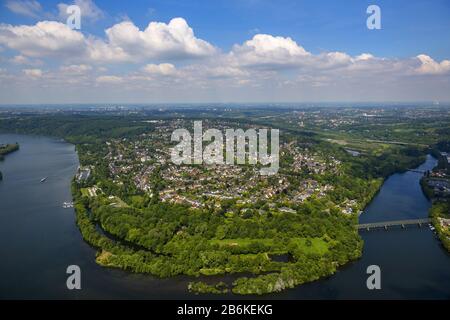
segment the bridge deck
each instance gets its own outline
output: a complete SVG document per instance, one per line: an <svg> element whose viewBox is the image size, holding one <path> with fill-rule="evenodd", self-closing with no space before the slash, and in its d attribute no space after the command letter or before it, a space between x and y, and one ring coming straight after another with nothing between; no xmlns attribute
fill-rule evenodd
<svg viewBox="0 0 450 320"><path fill-rule="evenodd" d="M417 225L426 224L431 222L431 219L427 218L424 218L420 219L413 219L405 220L389 221L381 222L369 223L361 224L357 225L357 228L360 229L381 228L383 227L396 226Z"/></svg>
<svg viewBox="0 0 450 320"><path fill-rule="evenodd" d="M427 172L423 170L411 169L407 169L407 171L419 173L425 174Z"/></svg>

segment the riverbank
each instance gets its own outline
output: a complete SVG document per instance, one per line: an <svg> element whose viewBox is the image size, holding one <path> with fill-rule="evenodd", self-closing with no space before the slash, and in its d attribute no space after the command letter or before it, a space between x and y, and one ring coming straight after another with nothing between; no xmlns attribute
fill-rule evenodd
<svg viewBox="0 0 450 320"><path fill-rule="evenodd" d="M19 150L19 144L17 143L13 143L15 144L0 144L0 160L3 160L3 157L8 154L13 152Z"/></svg>
<svg viewBox="0 0 450 320"><path fill-rule="evenodd" d="M19 144L17 143L13 143L15 144L0 144L0 161L4 161L4 158L6 155L16 151L19 150ZM1 171L0 172L0 181L3 180L3 175Z"/></svg>
<svg viewBox="0 0 450 320"><path fill-rule="evenodd" d="M438 236L446 250L450 253L450 178L450 164L449 164L446 152L441 152L434 150L433 155L437 157L438 161L438 165L430 171L425 172L424 176L421 178L420 183L423 191L426 196L432 203L429 213L434 227Z"/></svg>
<svg viewBox="0 0 450 320"><path fill-rule="evenodd" d="M429 213L432 223L444 247L450 252L450 206L449 199L443 198L436 198L433 190L429 187L427 178L423 177L420 182L423 192L432 203Z"/></svg>
<svg viewBox="0 0 450 320"><path fill-rule="evenodd" d="M443 245L447 250L450 254L450 204L447 202L434 202L430 210L430 214L432 221L434 227Z"/></svg>

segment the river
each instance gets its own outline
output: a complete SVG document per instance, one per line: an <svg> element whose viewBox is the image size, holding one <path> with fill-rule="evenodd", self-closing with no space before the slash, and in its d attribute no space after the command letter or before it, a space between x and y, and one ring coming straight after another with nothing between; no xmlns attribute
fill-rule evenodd
<svg viewBox="0 0 450 320"><path fill-rule="evenodd" d="M223 296L196 296L186 291L187 283L193 279L186 277L178 277L167 279L158 279L147 275L133 274L120 270L100 267L95 262L95 250L83 241L75 224L74 210L62 208L62 202L71 200L70 181L78 166L78 159L73 145L50 138L8 134L0 134L0 143L20 142L20 150L6 156L5 161L0 163L4 179L0 183L0 255L2 259L0 266L0 299L170 299L223 298ZM427 227L410 227L406 230L398 229L361 232L365 244L362 258L342 268L333 276L276 294L260 297L267 299L450 299L450 256L443 248L432 231ZM360 217L361 222L367 222L427 217L430 204L421 191L419 183L420 174L413 172L391 175L383 185L380 191ZM82 290L67 290L66 285L66 268L70 265L77 265L81 267ZM366 267L372 263L381 267L381 290L367 290L366 285ZM423 170L430 169L437 164L435 159L428 155L426 162L417 168ZM44 177L48 177L44 184L39 181ZM235 298L246 298L250 297L231 296Z"/></svg>

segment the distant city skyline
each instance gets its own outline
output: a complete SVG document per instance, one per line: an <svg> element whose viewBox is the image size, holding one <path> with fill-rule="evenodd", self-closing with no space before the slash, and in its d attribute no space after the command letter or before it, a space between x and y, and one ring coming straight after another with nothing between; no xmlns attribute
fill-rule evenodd
<svg viewBox="0 0 450 320"><path fill-rule="evenodd" d="M330 1L266 1L262 0L220 1L135 1L131 2L79 0L71 1L4 0L0 2L0 104L145 103L250 103L355 102L450 101L450 2L444 0L428 1L376 1L354 0L343 3ZM368 30L366 8L373 3L381 8L381 30ZM66 8L73 3L81 8L81 30L71 29L66 23Z"/></svg>

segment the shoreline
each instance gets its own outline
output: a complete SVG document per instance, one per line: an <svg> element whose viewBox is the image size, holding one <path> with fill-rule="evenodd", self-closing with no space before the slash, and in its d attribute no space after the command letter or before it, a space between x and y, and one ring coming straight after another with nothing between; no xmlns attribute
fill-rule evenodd
<svg viewBox="0 0 450 320"><path fill-rule="evenodd" d="M450 205L448 201L444 198L435 197L434 191L427 184L429 177L423 175L420 180L421 188L426 197L430 202L431 206L428 212L428 215L431 219L432 224L435 229L442 246L450 253L450 237L443 229L440 219L446 219L441 215L445 215L446 211L450 213ZM431 171L439 166L439 161L442 161L441 156L439 151L433 150L431 156L438 160L438 164L433 168L429 171ZM443 181L447 181L444 178Z"/></svg>

